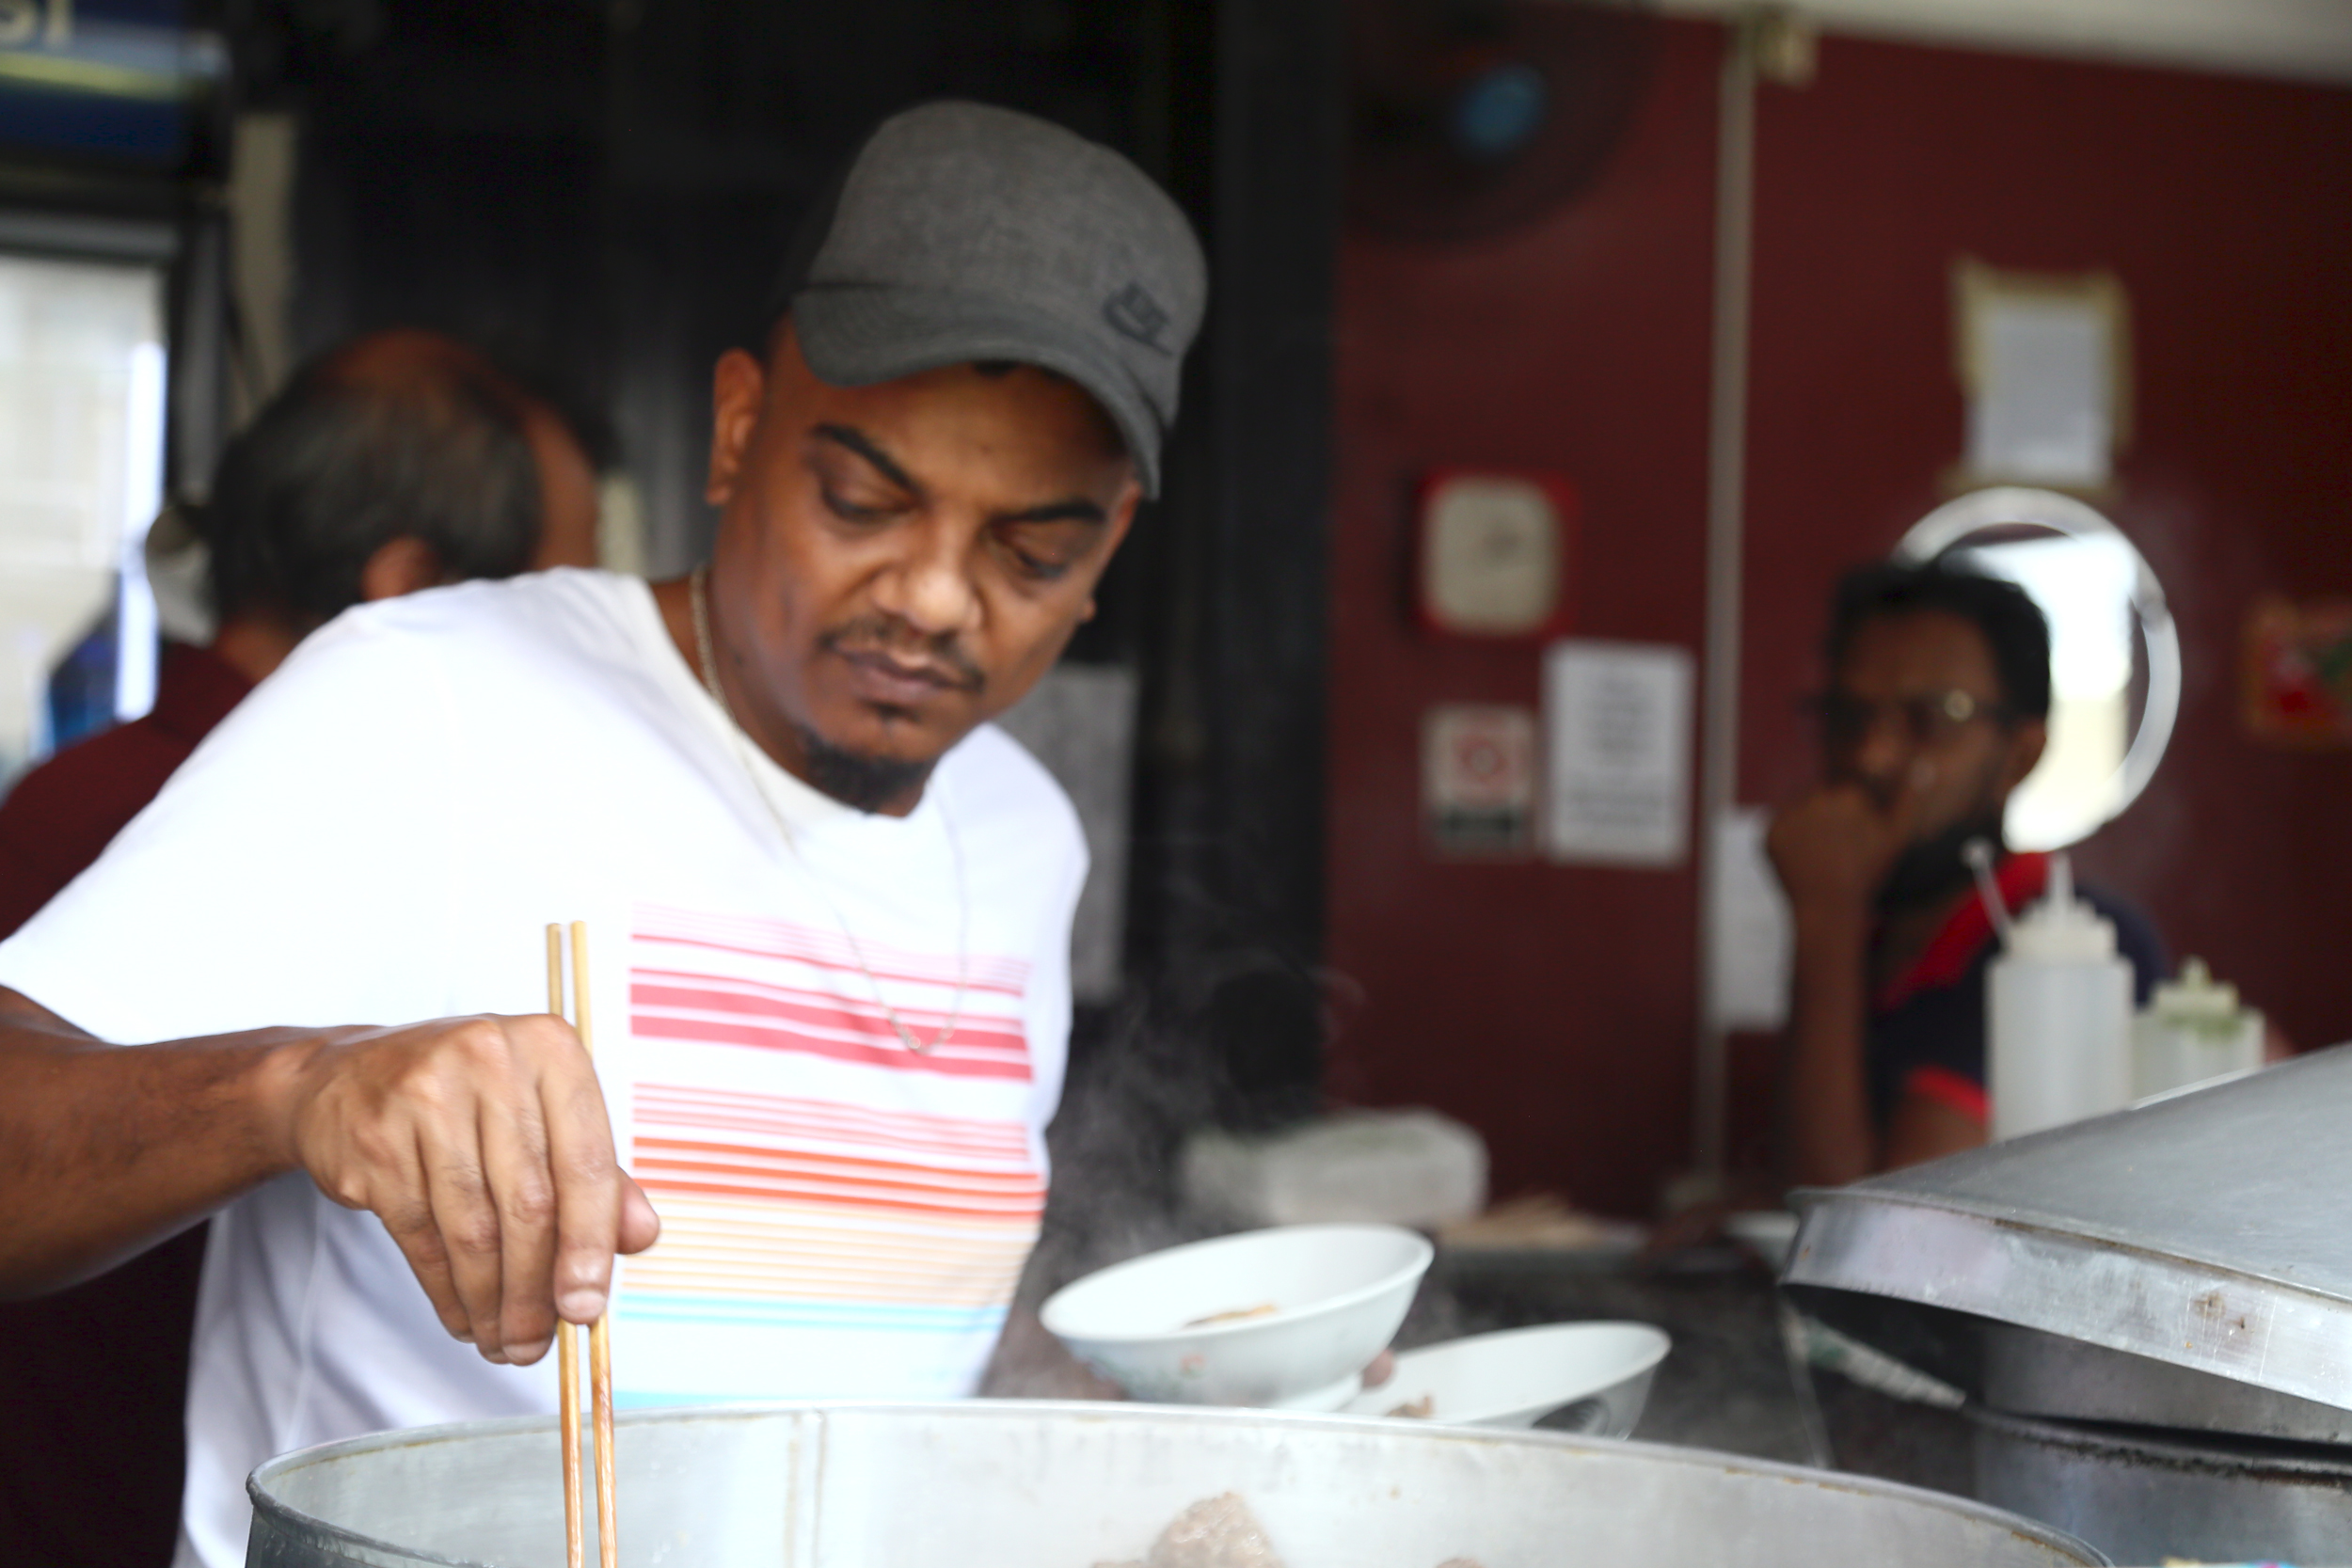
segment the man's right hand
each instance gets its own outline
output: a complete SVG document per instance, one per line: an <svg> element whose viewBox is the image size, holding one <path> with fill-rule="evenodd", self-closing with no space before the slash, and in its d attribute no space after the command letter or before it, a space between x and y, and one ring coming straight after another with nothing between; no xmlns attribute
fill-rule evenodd
<svg viewBox="0 0 2352 1568"><path fill-rule="evenodd" d="M1881 1153L1868 1111L1866 1069L1867 947L1875 895L1917 828L1924 796L1935 784L1933 766L1917 758L1904 777L1872 788L1851 779L1829 784L1781 811L1769 831L1765 847L1792 906L1794 944L1784 1110L1783 1174L1795 1183L1838 1185L1877 1169Z"/></svg>
<svg viewBox="0 0 2352 1568"><path fill-rule="evenodd" d="M549 1015L448 1020L399 1028L330 1030L294 1055L280 1085L289 1157L331 1200L377 1214L402 1251L448 1331L495 1363L527 1365L545 1354L558 1319L589 1323L605 1309L614 1256L650 1247L660 1228L650 1201L617 1163L607 1109L589 1060L571 1026Z"/></svg>
<svg viewBox="0 0 2352 1568"><path fill-rule="evenodd" d="M1866 910L1915 831L1922 790L1932 777L1909 779L1883 806L1862 785L1849 782L1827 784L1780 811L1769 830L1765 847L1793 908L1800 913L1827 910L1856 911Z"/></svg>

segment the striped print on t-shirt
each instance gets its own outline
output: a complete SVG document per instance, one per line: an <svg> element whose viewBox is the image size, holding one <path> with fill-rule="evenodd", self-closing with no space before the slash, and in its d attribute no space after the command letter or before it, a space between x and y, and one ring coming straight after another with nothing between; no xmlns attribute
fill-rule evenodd
<svg viewBox="0 0 2352 1568"><path fill-rule="evenodd" d="M619 1398L631 1404L834 1396L939 1398L963 1395L999 1330L1041 1218L1046 1189L1038 1131L1027 1124L1032 1073L1022 1012L1027 964L1015 958L896 952L781 920L639 906L631 940L628 1163L663 1218L660 1241L624 1268L614 1308ZM936 1049L910 1052L875 996L878 989L917 1041Z"/></svg>

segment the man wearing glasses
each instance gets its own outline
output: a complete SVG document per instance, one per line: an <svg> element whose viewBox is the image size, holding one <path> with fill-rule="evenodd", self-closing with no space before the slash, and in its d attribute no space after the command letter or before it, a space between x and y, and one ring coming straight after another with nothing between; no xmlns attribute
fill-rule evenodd
<svg viewBox="0 0 2352 1568"><path fill-rule="evenodd" d="M2005 804L2044 752L2051 689L2049 629L2037 605L2015 584L1947 566L1884 563L1850 573L1837 588L1825 651L1832 680L1819 704L1825 768L1822 784L1778 814L1767 847L1793 911L1795 947L1783 1156L1793 1181L1834 1185L1985 1142L1986 969L1998 947L1961 850L1979 836L1995 848L1999 887L2012 909L2042 895L2048 858L2007 851L2001 836ZM2160 942L2142 915L2089 889L2085 894L2116 926L2119 948L2134 964L2140 1001L2166 970Z"/></svg>

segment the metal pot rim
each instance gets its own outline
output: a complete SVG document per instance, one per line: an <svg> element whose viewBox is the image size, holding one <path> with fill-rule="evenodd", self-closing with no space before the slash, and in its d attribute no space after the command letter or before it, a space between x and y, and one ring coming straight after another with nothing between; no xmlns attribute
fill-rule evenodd
<svg viewBox="0 0 2352 1568"><path fill-rule="evenodd" d="M1972 1402L1962 1412L1975 1426L2004 1437L2074 1449L2089 1455L2174 1465L2208 1472L2260 1479L2265 1476L2343 1485L2352 1484L2352 1451L2342 1450L2332 1459L2319 1451L2325 1445L2213 1433L2154 1429L2106 1422L2084 1422L1996 1410Z"/></svg>
<svg viewBox="0 0 2352 1568"><path fill-rule="evenodd" d="M1400 1424L1381 1418L1118 1402L972 1400L949 1402L806 1401L629 1410L616 1415L617 1427L655 1422L764 1420L786 1417L908 1414L932 1419L982 1418L1013 1412L1026 1418L1062 1416L1080 1422L1111 1422L1141 1417L1157 1423L1202 1426L1270 1425L1290 1432L1392 1428ZM1498 1446L1537 1445L1610 1455L1635 1453L1659 1463L1725 1469L1857 1494L1905 1499L1943 1513L1999 1525L2030 1540L2094 1564L2111 1561L2094 1546L2062 1530L1965 1497L1892 1481L1700 1449L1532 1430L1505 1430L1416 1422L1414 1428L1434 1439ZM396 1447L429 1444L457 1437L550 1430L557 1418L543 1415L489 1418L377 1433L309 1447L271 1459L253 1470L246 1485L254 1509L328 1549L348 1554L353 1546L459 1568L479 1568L474 1563L359 1535L295 1510L270 1494L271 1481L307 1465Z"/></svg>

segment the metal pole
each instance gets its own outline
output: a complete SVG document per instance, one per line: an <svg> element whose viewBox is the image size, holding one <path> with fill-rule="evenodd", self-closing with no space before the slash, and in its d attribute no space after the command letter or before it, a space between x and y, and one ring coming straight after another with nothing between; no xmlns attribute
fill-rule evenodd
<svg viewBox="0 0 2352 1568"><path fill-rule="evenodd" d="M1753 216L1756 40L1754 21L1741 16L1727 23L1720 87L1714 306L1709 435L1706 626L1696 863L1699 884L1697 1040L1694 1065L1692 1142L1695 1171L1709 1182L1719 1182L1726 1168L1727 1036L1713 1003L1714 935L1718 923L1719 829L1735 802L1738 780L1743 568L1744 464Z"/></svg>

